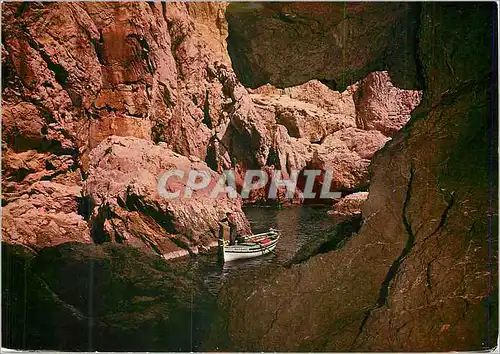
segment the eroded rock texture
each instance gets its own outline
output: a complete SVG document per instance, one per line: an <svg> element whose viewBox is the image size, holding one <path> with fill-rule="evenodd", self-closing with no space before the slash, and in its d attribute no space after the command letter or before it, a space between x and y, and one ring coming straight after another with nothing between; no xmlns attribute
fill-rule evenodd
<svg viewBox="0 0 500 354"><path fill-rule="evenodd" d="M205 161L213 173L232 168L237 172L238 189L243 182L243 174L247 169L280 168L286 178L295 169L301 170L307 167L335 170L334 188L349 191L368 186L368 160L409 118L409 112L421 102L421 92L394 88L387 73L378 71L340 94L315 80L283 90L268 86L250 92L242 85L232 69L226 46L228 27L225 17L226 5L221 3L15 3L3 5L3 78L3 202L6 221L3 226L6 241L38 248L68 241L94 242L111 241L129 243L161 253L182 254L199 246L206 247L215 240L216 214L222 214L226 206L223 202L208 213L202 200L183 200L174 205L176 222L191 227L173 227L166 221L172 217L164 207L154 206L155 216L151 216L148 203L132 207L116 206L116 196L132 185L151 185L160 173L156 170L147 176L137 174L124 181L120 165L151 171L150 161L138 161L136 147L156 149L153 144L161 143L168 164L177 165L173 152L193 160ZM100 162L99 153L110 147L106 139L111 136L133 137L142 141L120 147L121 159L119 163L111 163L102 171L95 168ZM267 188L253 193L248 202L267 202ZM109 200L99 195L105 189L103 176L112 187ZM150 188L133 193L143 196L152 192ZM236 211L243 226L244 215L237 206ZM277 203L287 202L282 189ZM176 235L177 246L171 244L172 235ZM302 201L299 191L294 202Z"/></svg>
<svg viewBox="0 0 500 354"><path fill-rule="evenodd" d="M39 251L39 256L24 255L25 249L10 255L11 265L22 263L2 287L9 314L5 342L16 348L53 348L68 331L104 330L94 343L79 339L65 342L60 348L133 350L191 350L184 326L174 326L190 317L190 290L204 298L197 285L174 278L164 279L165 273L177 274L156 256L137 268L120 268L143 260L138 250L118 245L80 245L84 243L112 241L167 255L177 255L209 245L215 238L217 213L228 207L235 210L241 229L248 227L238 200L215 205L201 192L193 200L165 201L154 194L156 179L163 169L172 166L185 170L195 165L216 176L222 169L236 168L239 182L245 169L277 167L287 174L293 169L333 169L334 188L350 192L370 185L369 200L363 205L363 228L340 249L305 257L305 261L286 268L262 270L223 289L219 303L220 318L206 349L245 350L340 350L474 350L493 347L496 338L497 250L496 80L494 4L422 4L264 3L227 5L222 3L2 3L2 172L3 240ZM9 321L43 304L53 310L50 318L33 310L34 330L30 346L19 322ZM96 283L105 302L83 303L78 293L87 290ZM75 286L67 281L71 270L82 265L81 274L96 274ZM142 327L149 335L138 345L127 336ZM405 129L398 133L422 98L424 88L423 102ZM25 298L32 307L15 307L18 298ZM105 347L109 338L124 345L114 348ZM70 323L64 329L56 319L62 316ZM86 311L96 305L98 321ZM132 295L117 303L125 288ZM34 292L26 291L25 284L34 285Z"/></svg>
<svg viewBox="0 0 500 354"><path fill-rule="evenodd" d="M185 240L178 242L185 248L209 245L213 240L217 226L215 214L208 218L200 201L185 202L187 208L193 208L180 216L181 222L204 233L200 239L185 228L170 229L161 223L170 217L162 208L157 209L156 220L147 214L147 206L136 206L132 214L119 213L115 210L92 210L110 204L97 194L103 175L94 176L97 153L90 154L99 145L101 151L109 146L100 143L109 136L131 136L141 139L140 146L152 147L154 142L167 142L164 151L205 159L212 126L218 125L226 99L221 82L210 69L213 63L229 63L226 47L227 25L224 19L225 4L193 4L103 3L27 4L8 4L3 7L3 121L3 168L4 240L37 248L61 243L69 240L83 242L110 240L140 244L130 239L130 232L145 245L159 252L177 250L178 246L158 247L158 243L168 244L172 233ZM129 181L120 180L119 166L108 165L107 182L126 188ZM123 158L128 165L138 169L146 168L147 162L136 162L133 147L124 147ZM136 175L136 184L154 184ZM123 226L109 215L121 214ZM240 220L245 220L238 206L236 211ZM154 232L155 240L150 240Z"/></svg>
<svg viewBox="0 0 500 354"><path fill-rule="evenodd" d="M2 228L3 238L11 243L24 245L34 249L53 246L61 243L73 241L88 243L92 242L87 224L79 213L79 204L82 198L80 186L68 186L60 183L49 181L37 181L16 198L11 197L10 202L2 208Z"/></svg>
<svg viewBox="0 0 500 354"><path fill-rule="evenodd" d="M228 48L236 71L244 84L255 88L267 82L280 87L294 86L315 78L323 81L331 87L342 90L347 86L361 79L371 72L390 68L398 86L407 85L407 88L422 87L414 84L419 82L419 75L415 61L416 46L413 42L419 26L419 4L395 3L382 6L372 3L307 3L282 2L278 3L235 3L229 5L226 14L229 26Z"/></svg>
<svg viewBox="0 0 500 354"><path fill-rule="evenodd" d="M390 351L476 350L495 347L497 336L497 213L496 91L495 4L424 4L416 18L402 24L402 31L411 31L412 23L420 23L416 60L420 65L426 91L423 104L407 126L372 159L369 199L363 206L364 223L358 235L353 236L342 249L315 256L301 264L236 280L224 289L220 297L220 315L213 344L223 349L265 351L367 351L371 350ZM299 62L292 57L304 48L302 55L314 54L310 42L320 51L323 47L311 39L312 15L304 15L317 6L279 5L258 5L259 20L253 13L230 11L229 23L241 30L239 58L251 76L246 78L252 83L268 80L284 85L318 76L318 60ZM331 6L346 7L350 22L369 14L370 5L336 5ZM258 55L253 56L247 49L267 48L282 48L256 65ZM370 53L373 47L351 35L348 45ZM287 34L282 42L279 35L257 30L268 26ZM297 31L303 21L308 21L306 36ZM394 22L388 21L378 34L382 37ZM252 21L259 24L245 32L243 24ZM346 66L335 66L331 71L334 76ZM364 114L380 106L364 105ZM352 60L352 71L364 65ZM283 42L295 50L283 50Z"/></svg>
<svg viewBox="0 0 500 354"><path fill-rule="evenodd" d="M259 140L257 159L246 164L255 167L261 167L265 164L280 168L285 176L291 175L292 170L315 169L324 171L329 170L333 171L332 190L351 191L368 186L369 181L368 166L372 155L389 140L393 133L403 127L410 117L410 113L422 100L422 91L403 90L394 87L387 72L374 72L364 80L353 85L343 92L334 91L315 79L300 85L280 90L268 84L250 91L251 105L248 101L245 108L240 108L235 117L243 122L235 127L244 133L243 127L252 127L258 132ZM370 107L366 108L367 103L362 102L369 102ZM237 150L233 155L238 156ZM365 97L362 101L359 97Z"/></svg>
<svg viewBox="0 0 500 354"><path fill-rule="evenodd" d="M358 192L354 193L348 195L343 198L337 203L335 205L334 209L327 213L337 216L348 216L361 214L362 207L364 203L368 198L369 192Z"/></svg>
<svg viewBox="0 0 500 354"><path fill-rule="evenodd" d="M88 176L84 184L85 192L94 204L91 216L92 236L96 242L113 241L140 247L144 245L169 258L181 253L191 245L196 248L190 251L198 252L197 245L210 245L214 235L218 233L216 226L226 211L233 211L239 234L249 234L251 230L246 217L241 214L241 198L230 199L225 192L213 198L211 193L221 176L209 168L205 163L194 157L190 159L173 152L163 143L156 145L151 142L131 137L119 137L113 136L106 139L91 152ZM210 184L205 188L192 191L188 197L185 193L186 179L191 170L206 172L211 178ZM162 174L170 170L182 171L186 178L171 177L164 183L160 183ZM158 188L161 184L167 192L179 192L179 198L171 199L164 198Z"/></svg>

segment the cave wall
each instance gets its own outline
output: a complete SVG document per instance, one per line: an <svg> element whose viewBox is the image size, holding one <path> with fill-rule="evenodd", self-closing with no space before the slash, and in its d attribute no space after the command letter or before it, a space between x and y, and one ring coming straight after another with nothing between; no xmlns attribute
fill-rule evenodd
<svg viewBox="0 0 500 354"><path fill-rule="evenodd" d="M266 83L281 87L292 86L303 83L313 78L320 80L334 89L342 90L349 85L365 77L368 73L379 70L390 70L391 77L397 87L422 89L422 79L418 70L419 65L416 54L417 48L415 39L420 25L420 5L416 3L388 3L383 5L374 3L268 2L264 3L231 3L226 10L226 18L229 26L228 49L235 70L243 84L248 87L257 87Z"/></svg>
<svg viewBox="0 0 500 354"><path fill-rule="evenodd" d="M497 346L497 262L498 234L497 193L497 72L496 23L497 9L495 4L457 4L421 4L417 22L421 24L414 40L418 44L414 59L419 74L423 77L424 101L405 128L373 158L371 165L372 178L369 197L363 208L364 222L358 235L353 236L343 249L316 256L302 264L248 277L263 277L258 286L249 286L244 277L223 289L219 302L221 315L215 328L228 333L225 337L212 337L211 345L233 350L328 351L419 351L480 350ZM249 32L238 51L229 45L231 53L241 55L250 84L264 80L286 85L291 80L301 80L318 76L318 68L307 61L286 61L288 70L299 73L279 82L285 70L271 57L268 61L246 49L258 39L269 49L281 46L279 36L269 36L263 41L259 32ZM275 23L288 4L260 7L261 23ZM231 24L255 20L252 16L229 10L230 15L240 18L229 20L231 37ZM279 27L295 32L296 22L282 20ZM304 54L298 48L304 47L307 58L309 39L306 43L296 40L294 52ZM258 77L254 61L259 63L266 77ZM364 43L350 43L363 53Z"/></svg>
<svg viewBox="0 0 500 354"><path fill-rule="evenodd" d="M156 192L156 184L162 171L168 166L209 168L219 173L224 169L235 168L240 189L245 170L275 166L288 175L291 169L315 168L335 170L334 188L344 191L354 191L368 184L369 159L409 118L409 113L421 100L421 92L401 89L394 86L386 72L375 72L343 92L335 92L317 80L282 91L272 88L259 94L244 87L232 69L226 43L228 32L224 3L11 3L3 5L2 79L3 225L4 240L36 249L73 241L87 243L108 241L133 245L169 258L209 247L215 242L218 218L229 208L238 215L241 233L250 233L249 225L240 207L241 201L217 203L204 198L176 203L167 201ZM247 202L268 202L265 189L251 196ZM111 141L110 135L124 138ZM282 197L276 203L288 202Z"/></svg>
<svg viewBox="0 0 500 354"><path fill-rule="evenodd" d="M189 164L201 164L213 143L214 169L231 166L237 148L247 155L247 146L222 146L243 136L249 140L257 164L265 164L273 141L243 84L253 87L269 82L278 87L297 85L314 78L339 91L375 70L388 70L397 87L424 89L424 101L409 123L372 161L370 197L363 210L364 226L343 249L316 256L305 263L276 271L263 270L259 277L268 276L254 289L242 280L225 288L220 297L218 326L208 347L235 350L450 350L491 348L496 337L496 268L488 264L496 262L496 198L496 61L495 4L351 4L241 3L229 5L225 24L223 4L99 3L14 3L2 5L2 59L3 81L2 149L3 231L12 243L45 246L73 241L92 243L88 217L109 237L123 238L122 222L141 236L162 235L162 242L172 236L154 220L166 206L140 196L124 214L118 207L113 215L104 202L95 214L82 195L87 177L99 181L100 159L92 160L91 150L100 145L102 161L116 161L116 170L123 169L125 187L129 184L128 172L143 169L145 159L138 155L137 163L125 159L129 146L141 146L137 151L150 151L151 145ZM26 280L38 284L40 297L33 293L33 304L45 297L60 307L66 287L49 289L31 274ZM233 73L224 47L227 30L229 34L228 50L238 77ZM282 146L287 153L296 150L299 141L283 136L292 144ZM40 348L49 346L40 335L33 340ZM79 314L69 321L84 329ZM125 188L133 197L145 188ZM107 255L100 254L97 261L107 267ZM118 204L123 190L109 198ZM5 304L13 304L20 293L7 298ZM106 186L94 193L100 198L105 196ZM113 312L102 325L113 324ZM152 334L159 348L166 344ZM23 347L22 336L16 338L17 347ZM56 320L46 328L60 328ZM172 324L166 318L159 328ZM112 134L127 137L108 139ZM167 299L165 306L176 304Z"/></svg>

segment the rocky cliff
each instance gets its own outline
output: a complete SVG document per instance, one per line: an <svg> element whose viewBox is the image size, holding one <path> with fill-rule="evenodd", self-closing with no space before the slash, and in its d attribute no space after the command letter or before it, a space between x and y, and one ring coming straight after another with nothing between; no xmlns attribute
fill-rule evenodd
<svg viewBox="0 0 500 354"><path fill-rule="evenodd" d="M175 167L208 169L214 178L225 169L235 168L237 187L241 188L244 172L249 169L279 168L287 175L294 169L334 169L334 188L345 192L367 187L369 180L368 165L373 153L385 144L392 134L406 123L412 109L421 102L421 92L394 88L386 71L373 73L344 92L333 91L321 82L314 80L283 90L270 86L248 91L232 70L226 44L228 25L225 18L226 5L221 3L20 3L4 5L2 50L3 90L2 148L3 152L3 232L5 241L38 249L71 241L87 243L111 241L133 245L170 257L186 254L211 245L216 237L217 221L227 209L235 210L241 233L251 232L241 209L241 201L223 201L217 203L201 197L168 202L157 194L154 184L165 169ZM253 193L247 202L268 202L264 188ZM110 136L136 138L108 140Z"/></svg>
<svg viewBox="0 0 500 354"><path fill-rule="evenodd" d="M179 249L173 242L185 248L205 244L181 227L165 227L159 219L168 219L168 201L140 199L141 206L124 203L120 213L115 209L117 194L135 188L137 195L137 183L151 183L159 177L161 166L157 164L153 173L142 182L139 169L146 167L135 147L150 148L154 143L165 142L157 153L176 158L174 153L205 159L210 132L210 118L219 116L224 95L222 84L210 69L213 62L229 63L225 41L227 29L223 4L97 3L72 3L48 4L22 3L3 5L3 125L2 144L4 160L3 169L4 240L37 248L54 245L69 241L86 242L108 240L143 243L160 254ZM118 166L104 159L92 149L113 147L100 142L113 135L134 137L141 140L131 144L122 143L120 164L130 169L121 173L129 178L115 176ZM241 220L242 232L250 230L237 202L233 207ZM212 210L211 222L212 236L217 225L215 221L225 210ZM202 218L207 210L185 210L195 218ZM102 171L97 165L107 164L108 180L102 180ZM119 186L115 188L95 183L96 179ZM156 210L156 216L148 215L147 209ZM187 223L189 219L183 215L181 223ZM169 246L159 247L159 242ZM221 204L221 208L232 208Z"/></svg>
<svg viewBox="0 0 500 354"><path fill-rule="evenodd" d="M246 169L279 167L285 174L294 169L333 169L335 189L350 192L370 186L369 197L363 208L362 229L340 249L313 256L301 263L252 275L252 283L241 279L222 289L214 335L204 347L232 350L474 350L493 347L496 338L497 250L496 32L494 4L234 3L14 3L2 4L2 241L31 249L6 246L2 296L9 316L4 316L4 341L17 348L54 348L53 343L60 343L59 349L128 350L139 348L126 339L118 348L110 347L107 338L122 340L142 326L148 334L140 350L191 350L185 329L188 313L200 313L187 305L194 297L204 298L206 290L157 257L144 257L136 248L168 258L201 250L215 240L218 217L229 208L235 212L241 232L250 231L239 199L210 200L202 189L193 199L167 201L154 188L163 170L199 168L216 177L226 168L236 168L238 182ZM91 285L109 297L96 315ZM87 337L61 343L69 332L94 329ZM71 274L87 274L74 288ZM46 312L25 312L36 308L56 313L46 321ZM126 288L130 296L114 304ZM23 299L29 307L16 307L16 299ZM408 125L399 131L422 100ZM68 328L59 326L58 317L64 318ZM258 190L252 201L264 199ZM24 328L35 328L27 337ZM177 275L165 280L164 273Z"/></svg>
<svg viewBox="0 0 500 354"><path fill-rule="evenodd" d="M344 75L357 75L373 66L397 74L403 64L423 78L424 100L406 127L375 156L370 167L372 176L368 200L363 207L363 224L358 235L353 236L342 249L320 254L302 263L285 268L236 280L224 289L220 297L220 316L213 345L222 349L263 351L370 351L406 351L477 350L495 347L497 337L497 251L498 246L497 181L497 107L496 6L492 4L394 4L390 5L340 4L259 4L255 12L236 4L229 7L229 45L236 68L247 73L243 77L251 86L266 81L279 85L286 85L321 75L326 79L341 83ZM412 59L392 62L392 58L407 58L405 49L397 46L399 40L378 42L396 28L412 38L409 43L416 43ZM325 46L331 56L351 59L325 66ZM338 25L328 27L327 14L337 13ZM361 27L355 24L368 20L377 22L375 32L369 25ZM376 38L368 44L362 30L376 34ZM353 48L358 48L364 55L353 58ZM377 63L379 52L391 54ZM407 88L416 83L410 74ZM339 32L344 34L343 40L334 41ZM261 51L272 52L272 56L263 56ZM362 109L370 112L370 103ZM384 11L379 21L376 13ZM315 11L326 14L318 18Z"/></svg>

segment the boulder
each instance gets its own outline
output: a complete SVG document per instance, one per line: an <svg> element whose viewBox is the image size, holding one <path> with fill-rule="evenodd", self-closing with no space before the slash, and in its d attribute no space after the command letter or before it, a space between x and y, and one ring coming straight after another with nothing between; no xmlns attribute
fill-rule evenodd
<svg viewBox="0 0 500 354"><path fill-rule="evenodd" d="M248 229L237 200L212 201L201 191L189 200L167 201L155 194L158 178L166 168L188 169L196 165L217 176L223 168L241 166L240 170L276 166L287 173L293 166L334 170L335 187L349 192L370 185L370 197L363 205L363 224L357 235L316 255L307 252L303 263L241 276L222 290L219 297L221 319L213 333L224 343L207 349L259 351L410 351L488 350L495 347L498 285L495 225L497 221L497 147L495 111L496 73L494 4L332 3L101 3L4 3L2 7L2 105L5 109L2 136L2 223L4 239L44 253L46 245L56 245L26 271L5 261L6 280L19 282L19 291L3 291L7 312L3 344L16 337L17 348L48 349L55 343L69 349L98 349L193 350L185 335L192 327L193 284L179 286L177 278L165 283L166 274L180 275L168 267L157 273L154 266L168 264L155 255L147 258L153 266L138 266L145 257L136 247L168 258L192 252L214 241L220 209L228 207L235 211L241 229ZM181 311L170 318L187 324L164 326L171 283L183 291ZM394 88L426 90L423 101L404 130L398 133L421 94ZM326 125L322 117L351 123L344 128ZM146 328L149 335L141 343L132 335ZM245 85L253 88L268 83L275 85L248 93ZM379 134L392 138L380 153L372 153L387 140ZM185 184L168 180L172 192ZM252 101L252 95L264 95L263 104ZM280 125L275 117L278 109L285 113ZM98 296L84 297L92 285ZM348 88L374 71L365 81ZM74 271L83 259L82 270Z"/></svg>
<svg viewBox="0 0 500 354"><path fill-rule="evenodd" d="M198 246L208 246L218 238L218 222L229 210L233 211L239 234L250 234L249 224L241 209L242 202L238 195L233 199L224 192L213 198L211 194L220 176L196 157L187 158L172 151L163 143L156 145L150 141L131 137L119 137L113 136L105 139L91 152L89 172L84 184L84 195L90 198L92 207L90 211L93 237L96 242L110 241L128 244L148 249L168 258L175 254L182 254L182 249L195 252ZM210 184L205 188L193 191L192 196L186 196L183 192L190 170L204 172L210 176ZM161 177L165 172L174 170L184 172L184 178L172 177L162 181ZM172 193L179 191L179 198L168 199L159 193L159 186Z"/></svg>
<svg viewBox="0 0 500 354"><path fill-rule="evenodd" d="M368 192L356 192L343 197L340 201L335 204L334 209L328 212L329 214L341 216L348 216L357 215L361 214L362 206L364 202L368 199Z"/></svg>
<svg viewBox="0 0 500 354"><path fill-rule="evenodd" d="M296 138L304 138L313 143L321 142L325 136L338 130L349 127L354 127L356 123L354 119L348 115L350 113L337 114L331 113L313 104L303 101L290 98L287 96L266 96L255 94L250 95L254 103L261 105L270 105L274 111L276 119L276 123L286 127L290 135Z"/></svg>
<svg viewBox="0 0 500 354"><path fill-rule="evenodd" d="M376 130L389 137L399 130L409 121L411 112L419 105L422 99L422 91L414 90L405 90L395 87L391 81L389 74L386 71L370 73L362 80L349 88L354 93L353 96L356 107L356 113L357 127L366 130Z"/></svg>
<svg viewBox="0 0 500 354"><path fill-rule="evenodd" d="M327 136L323 142L322 146L328 147L343 146L347 147L351 151L355 152L363 159L371 159L375 153L377 151L383 147L390 139L377 130L364 130L356 128L347 128L338 131L329 136Z"/></svg>
<svg viewBox="0 0 500 354"><path fill-rule="evenodd" d="M87 223L79 212L82 199L81 186L68 186L50 181L38 181L31 186L21 194L16 197L10 195L8 204L2 208L2 227L3 241L14 244L22 245L34 250L38 250L68 242L92 243Z"/></svg>
<svg viewBox="0 0 500 354"><path fill-rule="evenodd" d="M72 187L81 185L82 176L79 169L75 165L74 157L70 155L60 155L48 152L40 152L36 150L29 150L20 152L16 152L9 148L3 151L3 172L2 187L3 191L2 200L4 205L9 202L18 198L23 194L28 192L33 184L42 181L50 181L57 182Z"/></svg>

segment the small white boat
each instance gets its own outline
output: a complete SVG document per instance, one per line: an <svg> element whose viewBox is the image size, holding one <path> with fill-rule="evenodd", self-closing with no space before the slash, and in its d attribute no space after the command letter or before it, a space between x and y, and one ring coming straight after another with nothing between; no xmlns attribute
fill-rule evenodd
<svg viewBox="0 0 500 354"><path fill-rule="evenodd" d="M279 230L271 229L268 232L246 236L244 236L244 242L241 242L234 245L228 245L228 241L224 240L219 246L222 250L224 258L224 262L228 262L240 259L246 259L261 256L271 252L275 249L280 236Z"/></svg>

